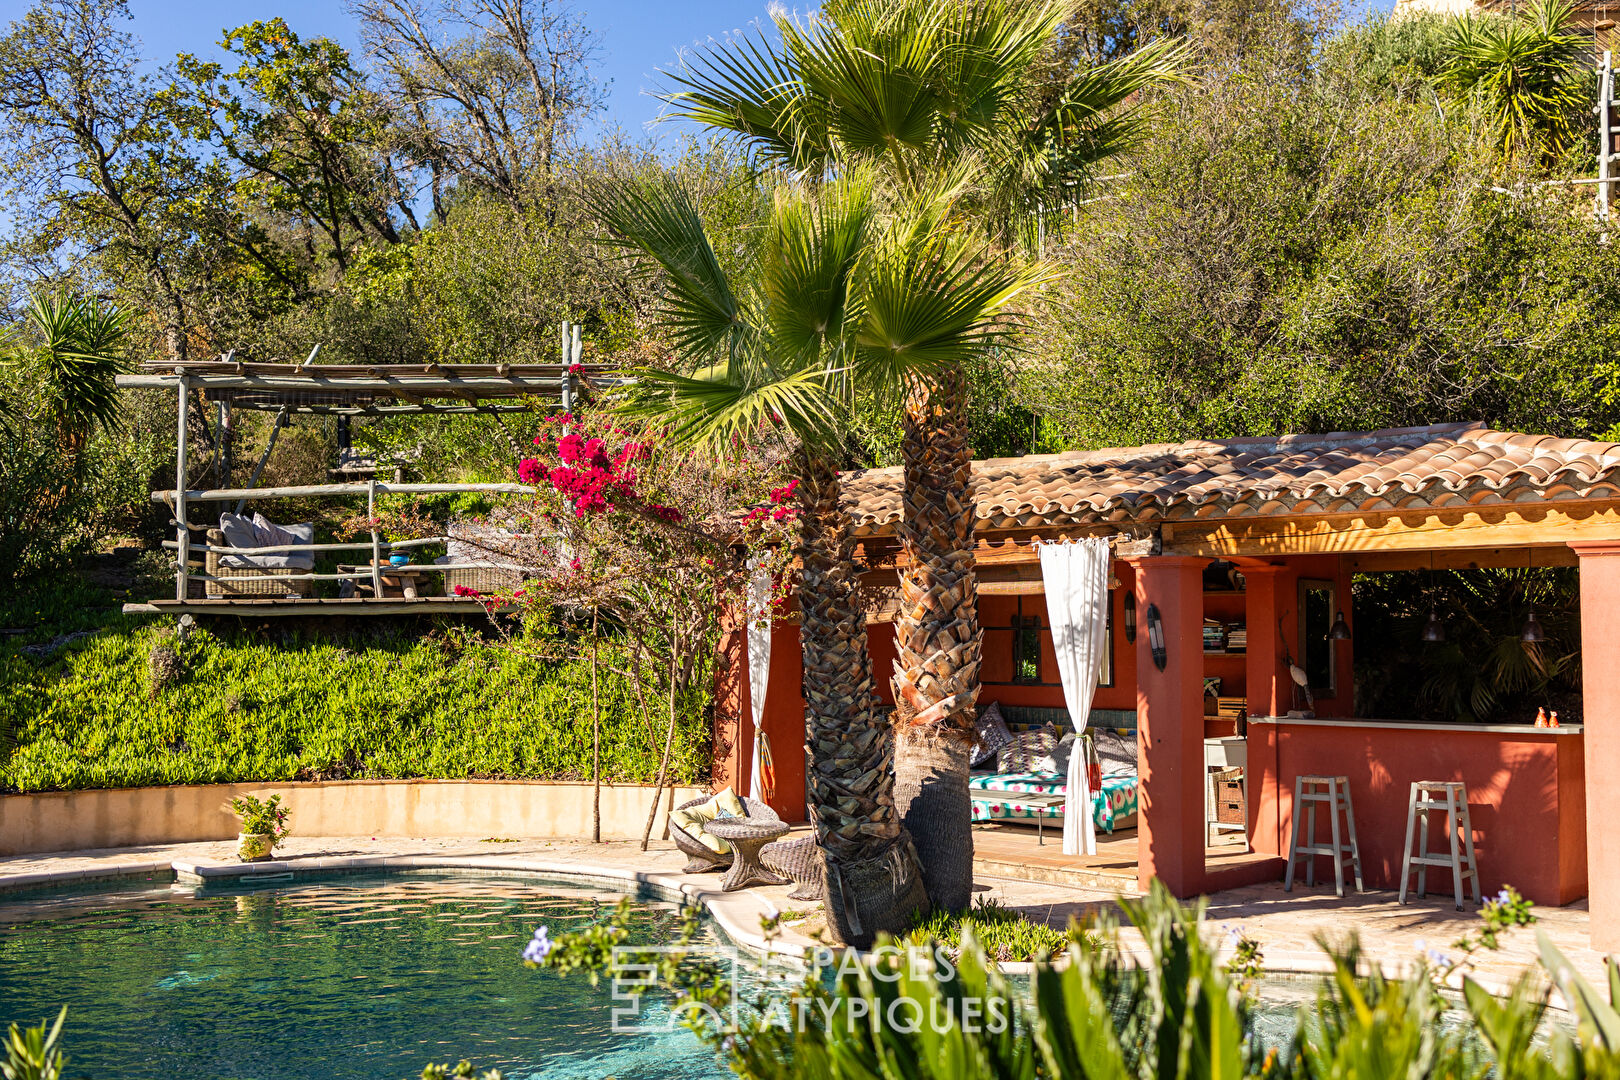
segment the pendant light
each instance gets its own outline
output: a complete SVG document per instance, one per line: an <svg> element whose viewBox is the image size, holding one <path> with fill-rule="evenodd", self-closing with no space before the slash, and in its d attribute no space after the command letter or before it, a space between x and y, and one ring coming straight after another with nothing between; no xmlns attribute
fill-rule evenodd
<svg viewBox="0 0 1620 1080"><path fill-rule="evenodd" d="M1521 631L1521 641L1528 643L1538 643L1545 640L1545 633L1532 607L1524 624Z"/></svg>
<svg viewBox="0 0 1620 1080"><path fill-rule="evenodd" d="M1438 615L1437 608L1431 608L1431 614L1422 629L1421 640L1425 643L1442 643L1446 641L1446 635L1444 625Z"/></svg>
<svg viewBox="0 0 1620 1080"><path fill-rule="evenodd" d="M1328 636L1329 640L1352 640L1352 632L1345 619L1343 610L1337 612L1336 618L1329 631Z"/></svg>

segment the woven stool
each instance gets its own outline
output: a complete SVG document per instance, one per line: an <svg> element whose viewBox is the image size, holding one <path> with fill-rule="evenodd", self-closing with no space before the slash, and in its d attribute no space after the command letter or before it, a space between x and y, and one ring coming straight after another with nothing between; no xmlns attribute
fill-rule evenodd
<svg viewBox="0 0 1620 1080"><path fill-rule="evenodd" d="M788 895L790 899L805 901L822 901L824 892L822 858L815 836L811 834L790 840L774 841L760 850L760 861L769 870L777 875L791 879L796 886Z"/></svg>
<svg viewBox="0 0 1620 1080"><path fill-rule="evenodd" d="M1426 871L1428 866L1449 867L1452 871L1456 908L1462 911L1464 904L1463 878L1471 878L1474 903L1481 904L1481 887L1478 873L1465 783L1453 781L1411 783L1400 895L1400 902L1406 902L1410 877L1415 867L1417 875L1417 897L1425 897ZM1434 810L1446 810L1446 827L1450 854L1436 856L1429 850L1429 813ZM1413 853L1414 830L1418 832L1419 846L1417 853ZM1459 827L1463 838L1459 843Z"/></svg>
<svg viewBox="0 0 1620 1080"><path fill-rule="evenodd" d="M1296 775L1294 795L1292 840L1285 880L1285 891L1291 891L1295 876L1296 861L1303 855L1305 862L1306 885L1315 885L1315 857L1323 854L1332 858L1336 896L1344 897L1344 859L1347 854L1352 864L1356 890L1363 893L1364 887L1348 779L1343 776ZM1316 842L1316 809L1318 803L1326 803L1330 824L1331 847ZM1342 843L1339 813L1342 809L1348 844Z"/></svg>

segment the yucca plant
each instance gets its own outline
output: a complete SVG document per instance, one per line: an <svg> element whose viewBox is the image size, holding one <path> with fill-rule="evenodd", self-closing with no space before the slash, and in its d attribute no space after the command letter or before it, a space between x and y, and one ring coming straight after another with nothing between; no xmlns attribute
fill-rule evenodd
<svg viewBox="0 0 1620 1080"><path fill-rule="evenodd" d="M127 369L125 353L130 333L127 315L113 304L80 296L35 294L30 300L24 326L11 334L5 344L5 361L15 369L36 404L34 419L54 427L62 450L80 451L97 426L114 430L121 424L115 376ZM21 402L12 402L11 412L22 412Z"/></svg>
<svg viewBox="0 0 1620 1080"><path fill-rule="evenodd" d="M767 164L813 177L851 168L870 168L883 187L910 198L955 175L974 178L949 208L961 227L978 230L1003 245L1032 244L1042 217L1078 199L1099 164L1134 143L1147 128L1137 94L1178 78L1184 55L1174 42L1158 42L1118 61L1049 80L1050 61L1071 5L1063 0L835 0L810 17L773 14L780 45L761 32L693 53L671 77L674 87L666 97L675 115L739 136ZM971 894L972 837L967 782L981 655L975 575L965 354L947 363L890 368L890 391L904 400L901 613L896 622L897 801L917 843L932 902L949 910L965 909Z"/></svg>
<svg viewBox="0 0 1620 1080"><path fill-rule="evenodd" d="M624 407L663 426L670 445L718 453L769 424L783 424L798 440L799 586L807 739L813 760L806 783L826 867L829 921L841 941L870 943L877 931L903 931L915 909L926 906L911 842L895 812L888 740L874 687L853 555L854 533L840 498L840 420L858 387L885 386L948 368L1014 329L1007 315L1012 300L1042 280L1043 269L993 257L980 236L949 224L962 181L907 197L880 187L871 169L853 168L824 183L785 184L777 191L757 259L733 278L722 270L691 196L672 178L598 188L591 197L595 214L638 269L665 278L663 316L677 359L670 368L640 371L637 395Z"/></svg>
<svg viewBox="0 0 1620 1080"><path fill-rule="evenodd" d="M1574 118L1588 103L1580 77L1586 46L1579 36L1566 30L1574 6L1564 0L1534 0L1510 16L1466 14L1452 21L1446 44L1449 55L1441 72L1440 83L1458 96L1476 102L1489 120L1498 149L1506 157L1550 165L1570 149L1577 135Z"/></svg>

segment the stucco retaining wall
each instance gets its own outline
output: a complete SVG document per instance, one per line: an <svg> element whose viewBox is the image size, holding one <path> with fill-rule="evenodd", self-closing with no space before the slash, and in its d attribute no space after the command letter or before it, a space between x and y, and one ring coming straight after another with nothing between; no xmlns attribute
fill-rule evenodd
<svg viewBox="0 0 1620 1080"><path fill-rule="evenodd" d="M591 784L506 781L386 780L297 783L251 783L97 790L0 796L0 856L228 839L237 835L236 820L225 805L236 794L279 795L292 812L291 829L301 836L445 837L533 839L589 838L592 819ZM602 839L640 838L645 827L653 793L650 785L602 785ZM652 836L662 837L668 808L707 793L685 787L664 791Z"/></svg>

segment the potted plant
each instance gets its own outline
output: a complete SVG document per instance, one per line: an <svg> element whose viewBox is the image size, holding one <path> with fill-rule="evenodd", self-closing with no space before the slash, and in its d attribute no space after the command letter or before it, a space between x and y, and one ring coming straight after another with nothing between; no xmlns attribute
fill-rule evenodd
<svg viewBox="0 0 1620 1080"><path fill-rule="evenodd" d="M280 795L273 795L267 800L261 800L249 794L231 799L229 806L239 819L240 827L238 854L243 862L264 861L270 859L275 845L289 833L287 822L291 810L280 805Z"/></svg>

